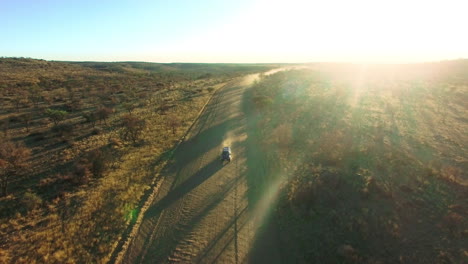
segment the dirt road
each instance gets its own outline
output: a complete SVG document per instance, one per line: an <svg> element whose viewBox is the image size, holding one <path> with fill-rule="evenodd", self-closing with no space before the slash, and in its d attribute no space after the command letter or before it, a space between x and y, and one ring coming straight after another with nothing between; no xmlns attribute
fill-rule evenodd
<svg viewBox="0 0 468 264"><path fill-rule="evenodd" d="M252 75L233 81L217 91L189 133L186 139L175 152L173 160L162 172L163 182L153 203L146 213L136 236L132 240L121 261L127 263L281 263L275 232L257 212L256 204L251 197L255 189L247 178L263 174L261 160L255 161L256 157L247 156L248 149L256 146L247 145L249 135L247 117L250 113L245 93L256 77ZM233 161L223 164L220 160L220 154L223 146L231 146L233 153Z"/></svg>

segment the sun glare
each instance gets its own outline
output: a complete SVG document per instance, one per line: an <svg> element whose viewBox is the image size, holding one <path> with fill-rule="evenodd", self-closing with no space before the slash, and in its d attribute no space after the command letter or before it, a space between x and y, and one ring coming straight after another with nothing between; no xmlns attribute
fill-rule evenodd
<svg viewBox="0 0 468 264"><path fill-rule="evenodd" d="M264 60L291 62L324 61L387 62L406 62L456 58L461 55L468 45L468 38L461 33L462 28L466 21L462 12L464 4L459 1L372 1L368 0L348 1L333 0L329 1L308 1L304 0L274 1L259 0L251 9L245 11L230 23L216 25L213 29L203 34L196 34L176 49L181 48L198 52L202 54L209 53L215 58L227 53L232 54L235 59L254 61L266 61Z"/></svg>

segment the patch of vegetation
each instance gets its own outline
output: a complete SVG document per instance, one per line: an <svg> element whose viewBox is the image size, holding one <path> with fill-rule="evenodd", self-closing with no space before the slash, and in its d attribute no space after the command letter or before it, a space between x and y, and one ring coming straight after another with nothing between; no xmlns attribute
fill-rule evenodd
<svg viewBox="0 0 468 264"><path fill-rule="evenodd" d="M169 65L145 63L70 63L18 58L0 58L0 121L2 132L0 146L0 174L3 190L0 200L0 233L2 240L0 263L100 263L108 261L111 252L123 231L133 218L129 216L138 210L139 201L164 164L163 153L168 153L182 136L210 96L229 79L249 73L259 72L274 67L266 65Z"/></svg>
<svg viewBox="0 0 468 264"><path fill-rule="evenodd" d="M265 77L254 86L251 98L257 108L254 122L257 132L258 146L270 166L269 177L260 183L265 191L278 176L282 183L279 200L272 217L277 220L285 258L294 263L459 263L467 258L468 202L468 164L466 159L468 136L468 121L462 117L467 114L468 78L468 61L454 61L429 64L361 67L352 65L335 65L329 64L311 65L311 69L281 72Z"/></svg>

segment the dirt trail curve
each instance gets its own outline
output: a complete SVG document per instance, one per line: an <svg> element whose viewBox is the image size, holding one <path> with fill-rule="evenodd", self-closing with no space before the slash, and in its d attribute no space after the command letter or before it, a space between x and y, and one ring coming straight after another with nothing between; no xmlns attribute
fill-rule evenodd
<svg viewBox="0 0 468 264"><path fill-rule="evenodd" d="M131 242L121 261L125 263L247 263L252 262L279 263L279 250L271 234L257 235L259 222L252 204L248 197L249 188L246 173L248 169L251 175L257 173L254 168L247 168L246 152L248 135L245 108L244 93L255 78L254 74L241 79L235 80L216 92L209 104L194 125L185 140L175 152L173 160L161 173L165 179L151 207L147 210L137 234ZM229 146L233 148L233 162L223 165L220 160L220 152L223 146Z"/></svg>

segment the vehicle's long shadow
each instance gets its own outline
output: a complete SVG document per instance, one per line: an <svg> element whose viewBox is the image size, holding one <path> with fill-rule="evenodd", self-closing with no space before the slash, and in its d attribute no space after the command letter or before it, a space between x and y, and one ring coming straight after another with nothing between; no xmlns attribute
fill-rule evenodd
<svg viewBox="0 0 468 264"><path fill-rule="evenodd" d="M172 163L181 166L199 158L199 156L203 155L208 151L216 147L219 147L225 138L226 134L242 124L235 114L228 110L227 106L225 110L222 106L221 109L213 110L207 110L200 118L198 125L194 128L195 134L181 143L173 160ZM222 99L222 105L228 105L229 103ZM221 122L213 124L214 120L222 120ZM172 169L168 167L165 170ZM218 106L211 106L216 107L221 108ZM193 151L195 149L198 151Z"/></svg>
<svg viewBox="0 0 468 264"><path fill-rule="evenodd" d="M201 184L211 176L221 169L223 166L219 159L215 159L208 164L184 182L177 186L167 194L167 195L154 205L147 211L147 214L150 218L156 212L162 211L168 207L173 203L184 196L191 191Z"/></svg>
<svg viewBox="0 0 468 264"><path fill-rule="evenodd" d="M174 170L174 167L183 167L193 161L197 160L200 156L204 155L213 148L217 147L222 143L224 134L232 127L236 126L236 121L234 118L230 118L213 126L208 127L181 142L176 151L172 150L167 152L159 159L155 159L153 166L156 169L162 160L167 160L169 161L163 169L162 174L164 175ZM203 124L198 124L197 126L204 126ZM199 129L198 127L194 129ZM155 175L156 171L154 171Z"/></svg>
<svg viewBox="0 0 468 264"><path fill-rule="evenodd" d="M223 139L223 134L227 132L229 128L235 125L235 120L231 119L232 120L227 120L212 127L206 129L202 132L181 143L179 147L177 155L174 158L174 163L182 165L186 164L191 161L196 160L199 156L203 155L208 151L218 146L222 143ZM192 150L197 149L197 152ZM221 152L221 148L219 151Z"/></svg>

